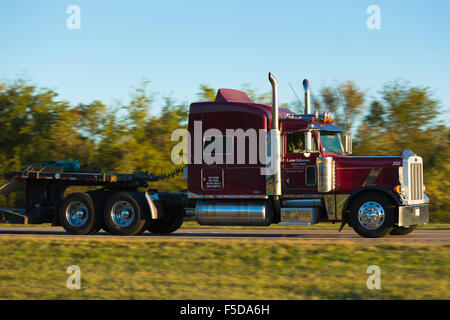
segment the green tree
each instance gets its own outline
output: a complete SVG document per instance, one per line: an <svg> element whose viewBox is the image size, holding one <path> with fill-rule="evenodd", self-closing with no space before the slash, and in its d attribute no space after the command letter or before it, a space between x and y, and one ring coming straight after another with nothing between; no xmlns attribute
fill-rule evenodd
<svg viewBox="0 0 450 320"><path fill-rule="evenodd" d="M410 86L404 80L386 84L380 92L380 99L372 101L367 114L364 118L356 133L354 150L354 154L377 155L399 155L402 149L410 149L423 158L424 166L424 183L426 187L426 193L431 197L431 221L450 221L446 204L450 199L442 190L448 184L445 178L450 175L450 167L445 163L449 153L449 128L435 121L439 111L439 101L435 99L430 88Z"/></svg>
<svg viewBox="0 0 450 320"><path fill-rule="evenodd" d="M325 112L331 112L335 118L337 124L341 123L340 122L340 115L338 112L340 102L339 101L339 93L337 88L331 87L325 87L320 90L320 97L322 98L323 104L326 108Z"/></svg>
<svg viewBox="0 0 450 320"><path fill-rule="evenodd" d="M327 86L321 89L319 96L314 103L317 110L321 109L325 112L331 112L335 124L347 130L351 130L359 115L364 110L365 95L363 91L357 87L353 81L347 81L343 83L335 86Z"/></svg>
<svg viewBox="0 0 450 320"><path fill-rule="evenodd" d="M216 90L215 90L208 85L206 84L201 84L200 86L200 90L197 96L200 102L216 101L215 100L216 94Z"/></svg>
<svg viewBox="0 0 450 320"><path fill-rule="evenodd" d="M7 183L4 175L13 171L19 171L31 164L38 164L48 160L72 159L89 153L90 145L78 134L77 127L78 115L70 108L67 102L59 100L56 93L51 90L38 88L22 80L18 80L14 82L2 84L0 88L0 123L2 127L0 134L0 183ZM23 191L0 200L9 206L19 206L23 198Z"/></svg>
<svg viewBox="0 0 450 320"><path fill-rule="evenodd" d="M374 127L382 128L386 126L385 125L384 121L385 111L383 106L380 102L375 100L371 103L369 111L364 120L369 126Z"/></svg>

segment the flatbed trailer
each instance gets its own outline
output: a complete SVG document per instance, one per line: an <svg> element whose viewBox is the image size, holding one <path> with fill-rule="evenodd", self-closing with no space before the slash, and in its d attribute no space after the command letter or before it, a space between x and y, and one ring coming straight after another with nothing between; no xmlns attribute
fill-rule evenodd
<svg viewBox="0 0 450 320"><path fill-rule="evenodd" d="M88 233L104 229L114 233L107 225L103 219L103 212L108 201L121 202L123 206L120 212L110 216L122 225L123 231L116 234L134 234L136 230L126 230L126 227L133 227L127 223L134 221L136 215L142 216L143 220L147 220L147 228L151 228L151 220L157 221L170 220L170 228L162 228L159 223L154 229L166 233L183 222L186 192L173 193L161 192L148 188L148 182L154 182L182 171L178 169L168 175L160 176L142 172L138 173L73 172L64 172L62 167L54 167L34 166L25 170L9 173L10 182L0 188L0 194L7 195L21 189L25 189L25 208L21 209L13 208L0 208L0 223L25 224L35 224L50 223L54 226L64 226L69 232L83 234L85 230L77 230L77 225L79 226L95 216L92 222L93 228ZM81 193L75 193L64 196L68 187L81 186L91 190ZM175 218L169 219L168 209L174 212ZM164 213L166 207L166 219L163 219ZM80 170L86 171L85 167ZM121 216L121 212L126 214Z"/></svg>

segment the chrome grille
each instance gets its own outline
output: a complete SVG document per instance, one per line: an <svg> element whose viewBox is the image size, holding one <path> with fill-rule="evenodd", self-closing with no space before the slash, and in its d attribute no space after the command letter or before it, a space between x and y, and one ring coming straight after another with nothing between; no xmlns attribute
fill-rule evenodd
<svg viewBox="0 0 450 320"><path fill-rule="evenodd" d="M409 180L410 184L409 189L410 187L410 200L422 200L423 198L423 168L422 163L410 163L410 178Z"/></svg>

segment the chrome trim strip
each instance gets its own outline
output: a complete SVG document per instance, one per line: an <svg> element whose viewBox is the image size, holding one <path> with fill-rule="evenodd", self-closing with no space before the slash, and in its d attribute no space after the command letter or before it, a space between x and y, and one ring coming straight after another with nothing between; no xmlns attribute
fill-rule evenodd
<svg viewBox="0 0 450 320"><path fill-rule="evenodd" d="M351 156L348 158L399 158L399 156Z"/></svg>
<svg viewBox="0 0 450 320"><path fill-rule="evenodd" d="M198 198L199 199L266 199L269 197L266 195L199 195L194 193L188 192L187 195L188 198L194 199Z"/></svg>
<svg viewBox="0 0 450 320"><path fill-rule="evenodd" d="M318 199L323 198L323 195L311 194L296 194L288 195L290 194L285 194L281 196L281 199L289 199L294 198L307 199L311 198Z"/></svg>

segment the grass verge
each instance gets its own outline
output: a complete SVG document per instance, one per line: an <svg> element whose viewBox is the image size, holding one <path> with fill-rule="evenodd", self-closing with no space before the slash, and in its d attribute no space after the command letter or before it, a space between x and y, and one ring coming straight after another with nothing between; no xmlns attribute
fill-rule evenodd
<svg viewBox="0 0 450 320"><path fill-rule="evenodd" d="M179 241L159 240L137 241L121 239L105 240L7 237L0 237L0 299L450 299L450 273L449 254L450 244L439 244L431 246L419 244L387 244L373 245L348 243L283 241L250 240L244 242L237 240L193 240ZM81 269L81 290L66 289L66 270L69 265L78 265ZM378 265L381 269L381 290L369 290L365 284L369 275L365 272L369 265Z"/></svg>

